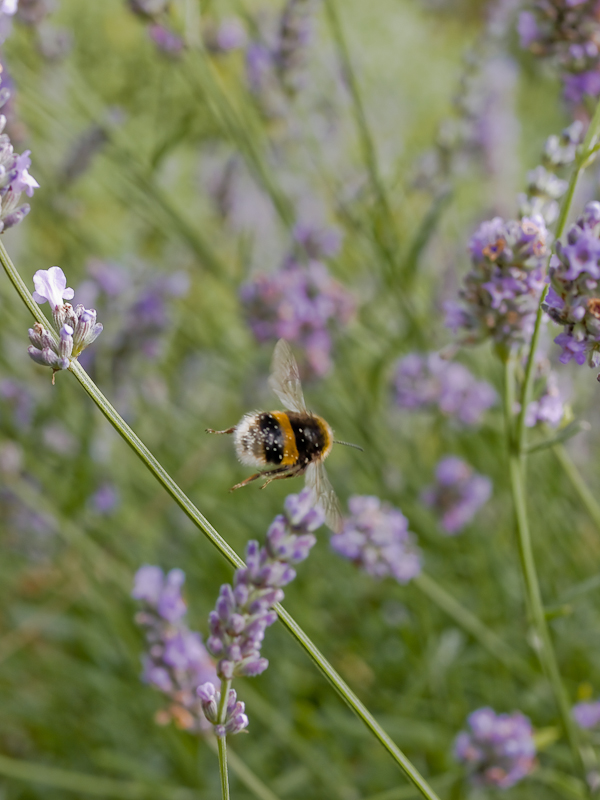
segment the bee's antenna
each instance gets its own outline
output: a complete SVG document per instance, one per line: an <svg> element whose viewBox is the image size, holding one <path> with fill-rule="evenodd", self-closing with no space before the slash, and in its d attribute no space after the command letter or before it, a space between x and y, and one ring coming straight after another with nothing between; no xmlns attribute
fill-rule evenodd
<svg viewBox="0 0 600 800"><path fill-rule="evenodd" d="M362 452L364 452L364 449L358 445L338 440L334 440L334 443L339 444L346 446L352 447L361 451Z"/></svg>

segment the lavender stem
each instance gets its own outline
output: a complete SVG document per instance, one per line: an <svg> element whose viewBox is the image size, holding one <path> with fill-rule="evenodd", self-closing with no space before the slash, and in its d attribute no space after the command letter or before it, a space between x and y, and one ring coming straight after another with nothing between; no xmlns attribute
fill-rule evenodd
<svg viewBox="0 0 600 800"><path fill-rule="evenodd" d="M219 765L221 784L222 800L230 800L229 784L228 779L227 754L226 736L217 736L218 749ZM226 696L223 692L223 696L226 697Z"/></svg>
<svg viewBox="0 0 600 800"><path fill-rule="evenodd" d="M521 444L518 440L513 422L514 418L515 388L515 358L514 353L505 360L504 408L511 489L515 512L520 561L525 584L528 610L535 637L534 647L542 668L551 686L562 721L563 727L569 743L574 763L585 777L585 770L579 746L577 732L572 718L570 705L562 681L547 623L534 559L527 512L524 467L524 461L520 451Z"/></svg>

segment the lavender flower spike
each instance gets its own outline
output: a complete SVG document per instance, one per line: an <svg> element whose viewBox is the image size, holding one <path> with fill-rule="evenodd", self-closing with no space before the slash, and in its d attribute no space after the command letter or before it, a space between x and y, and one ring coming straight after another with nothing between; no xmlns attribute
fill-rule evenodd
<svg viewBox="0 0 600 800"><path fill-rule="evenodd" d="M331 546L339 554L351 560L375 578L393 577L401 584L407 583L421 572L421 559L420 552L414 543L413 535L408 531L408 522L400 510L381 502L379 498L370 496L352 496L348 502L351 516L345 520L342 532L331 537Z"/></svg>
<svg viewBox="0 0 600 800"><path fill-rule="evenodd" d="M504 789L511 787L528 775L535 768L535 756L536 750L530 720L518 711L511 714L497 714L490 708L485 707L473 712L467 719L469 730L461 732L455 740L454 752L455 758L469 769L472 782L476 785L493 786Z"/></svg>

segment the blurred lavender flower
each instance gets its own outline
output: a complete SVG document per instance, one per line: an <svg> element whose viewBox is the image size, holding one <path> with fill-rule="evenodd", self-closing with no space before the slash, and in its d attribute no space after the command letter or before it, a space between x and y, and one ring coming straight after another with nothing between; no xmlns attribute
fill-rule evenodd
<svg viewBox="0 0 600 800"><path fill-rule="evenodd" d="M217 54L225 54L245 47L247 40L247 36L245 28L241 20L235 17L225 19L217 25L208 26L204 32L204 39L205 45L210 52Z"/></svg>
<svg viewBox="0 0 600 800"><path fill-rule="evenodd" d="M37 26L54 10L55 4L52 0L19 0L17 12L17 19L24 24L32 26Z"/></svg>
<svg viewBox="0 0 600 800"><path fill-rule="evenodd" d="M524 11L520 17L518 27L522 47L530 50L535 56L547 58L557 65L564 83L566 99L574 103L580 103L586 95L597 97L600 93L600 22L597 0L537 0L533 4L533 11Z"/></svg>
<svg viewBox="0 0 600 800"><path fill-rule="evenodd" d="M564 326L564 331L553 340L563 348L559 361L566 364L573 358L580 366L586 362L592 367L600 367L600 300L598 286L600 278L600 202L590 202L585 207L583 213L568 232L566 245L558 241L556 248L556 256L552 257L550 264L550 287L542 307L554 322Z"/></svg>
<svg viewBox="0 0 600 800"><path fill-rule="evenodd" d="M597 727L600 723L600 701L594 701L592 702L580 702L573 706L572 711L572 715L578 726L584 729L589 729Z"/></svg>
<svg viewBox="0 0 600 800"><path fill-rule="evenodd" d="M484 381L478 381L464 365L444 359L437 352L423 355L413 353L406 356L397 363L394 385L396 402L399 407L405 409L417 409L438 410L446 416L455 418L463 424L473 426L479 424L485 411L496 403L497 397L496 392L490 384Z"/></svg>
<svg viewBox="0 0 600 800"><path fill-rule="evenodd" d="M52 367L54 371L68 369L71 358L77 358L85 348L95 340L103 330L102 324L96 322L96 310L87 308L80 304L75 307L68 303L63 303L63 299L73 299L74 290L66 287L66 278L62 270L56 266L46 270L37 270L33 279L35 290L32 297L40 304L48 302L52 310L55 323L59 333L58 341L37 322L29 332L31 345L28 349L29 356L40 365Z"/></svg>
<svg viewBox="0 0 600 800"><path fill-rule="evenodd" d="M170 707L157 715L157 721L164 724L173 720L178 727L194 733L205 733L211 730L211 726L203 714L201 701L197 694L197 689L207 681L216 680L215 668L199 634L189 630L184 620L187 609L180 590L186 577L181 570L173 569L165 576L160 567L147 565L140 568L136 574L132 596L143 604L143 608L136 616L136 622L143 628L149 649L143 660L144 667L142 679L164 693L170 700Z"/></svg>
<svg viewBox="0 0 600 800"><path fill-rule="evenodd" d="M15 426L20 429L25 429L31 424L34 405L34 397L26 386L8 378L0 381L0 399L6 402L12 410L13 418Z"/></svg>
<svg viewBox="0 0 600 800"><path fill-rule="evenodd" d="M340 250L342 239L341 233L337 228L318 225L308 221L297 222L293 229L293 237L295 241L309 258L316 260L334 257Z"/></svg>
<svg viewBox="0 0 600 800"><path fill-rule="evenodd" d="M206 717L212 722L216 736L238 733L249 725L243 704L237 701L235 693L229 688L233 676L256 676L268 668L268 660L261 656L261 648L266 629L278 618L272 606L284 598L282 587L294 579L296 572L292 566L307 558L316 538L313 532L324 523L324 512L314 505L315 499L311 490L305 488L300 494L287 496L283 514L276 517L268 530L265 545L261 548L257 541L249 541L246 553L247 566L236 571L232 585L222 585L215 609L209 616L210 636L207 641L207 649L218 660L217 673L221 681L221 692L226 691L229 699L219 715L220 694L212 681L202 685L198 691Z"/></svg>
<svg viewBox="0 0 600 800"><path fill-rule="evenodd" d="M184 40L178 35L165 26L158 24L153 24L148 29L148 34L158 49L167 56L174 57L178 57L182 52L184 48Z"/></svg>
<svg viewBox="0 0 600 800"><path fill-rule="evenodd" d="M519 195L519 212L521 216L531 217L537 215L541 215L548 226L558 218L559 206L557 200L564 194L568 185L567 181L560 179L554 174L554 170L563 168L573 163L575 159L578 145L582 142L584 130L583 125L580 121L575 121L558 136L552 135L546 141L541 165L527 174L527 191Z"/></svg>
<svg viewBox="0 0 600 800"><path fill-rule="evenodd" d="M347 503L351 514L345 521L341 532L330 537L331 547L340 555L351 560L375 578L393 577L401 584L407 583L421 572L421 555L408 528L408 521L401 511L373 496L352 496Z"/></svg>
<svg viewBox="0 0 600 800"><path fill-rule="evenodd" d="M330 352L332 347L330 331L333 325L347 325L354 314L355 303L352 294L330 276L324 263L312 260L304 266L291 257L283 268L270 275L260 274L252 281L242 286L240 294L250 328L258 341L263 342L282 338L300 345L304 350L309 374L320 377L326 374L331 368Z"/></svg>
<svg viewBox="0 0 600 800"><path fill-rule="evenodd" d="M532 401L528 406L525 419L526 426L533 427L538 424L546 424L552 427L557 427L563 418L565 413L565 407L558 388L556 376L552 371L548 370L547 374L542 376L544 383L544 388L538 399Z"/></svg>
<svg viewBox="0 0 600 800"><path fill-rule="evenodd" d="M506 221L498 217L483 223L470 240L469 247L473 267L465 278L463 287L459 293L463 304L451 302L444 304L447 313L446 325L456 331L462 329L466 331L465 343L474 343L491 337L496 344L508 348L531 338L540 297L544 284L544 270L549 251L548 246L549 234L542 216Z"/></svg>
<svg viewBox="0 0 600 800"><path fill-rule="evenodd" d="M293 95L304 85L304 70L308 56L307 52L312 38L315 11L317 5L315 0L287 0L280 18L279 32L273 55L276 67L282 87L288 93Z"/></svg>
<svg viewBox="0 0 600 800"><path fill-rule="evenodd" d="M106 482L101 485L89 499L89 504L94 511L101 515L109 515L118 507L120 500L119 492L113 483Z"/></svg>
<svg viewBox="0 0 600 800"><path fill-rule="evenodd" d="M474 784L493 786L505 789L511 787L528 775L534 769L536 750L530 720L518 711L508 714L497 714L490 708L485 707L473 712L468 718L467 722L469 730L461 732L455 740L454 753L456 759L467 767Z"/></svg>
<svg viewBox="0 0 600 800"><path fill-rule="evenodd" d="M489 478L474 472L467 463L456 457L449 456L440 460L436 468L436 484L425 489L421 496L422 501L440 517L440 523L445 532L452 535L458 533L468 524L479 509L487 502L492 492L492 484Z"/></svg>
<svg viewBox="0 0 600 800"><path fill-rule="evenodd" d="M4 42L10 33L12 28L11 21L17 10L19 0L0 0L0 45Z"/></svg>

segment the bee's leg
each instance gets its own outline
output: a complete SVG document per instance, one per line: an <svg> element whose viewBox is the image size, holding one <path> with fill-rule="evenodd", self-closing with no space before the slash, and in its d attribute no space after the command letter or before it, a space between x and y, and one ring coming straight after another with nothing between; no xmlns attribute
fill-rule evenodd
<svg viewBox="0 0 600 800"><path fill-rule="evenodd" d="M257 472L241 482L231 487L230 492L231 492L244 486L255 480L260 478L265 474L262 472Z"/></svg>
<svg viewBox="0 0 600 800"><path fill-rule="evenodd" d="M267 474L268 476L266 482L260 487L263 489L271 482L275 480L291 478L300 475L304 470L300 468L292 467L286 467L284 471L277 470L273 470ZM274 474L279 473L281 474Z"/></svg>
<svg viewBox="0 0 600 800"><path fill-rule="evenodd" d="M224 430L216 430L208 428L204 430L206 431L206 432L214 434L233 434L237 426L234 426Z"/></svg>

